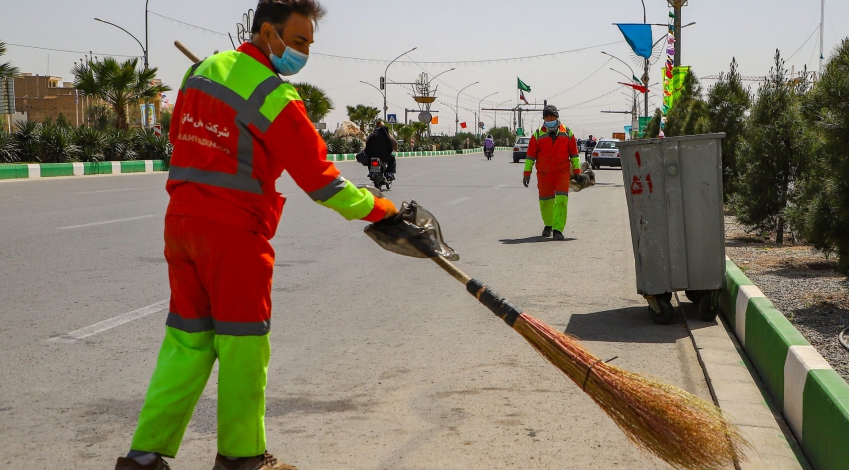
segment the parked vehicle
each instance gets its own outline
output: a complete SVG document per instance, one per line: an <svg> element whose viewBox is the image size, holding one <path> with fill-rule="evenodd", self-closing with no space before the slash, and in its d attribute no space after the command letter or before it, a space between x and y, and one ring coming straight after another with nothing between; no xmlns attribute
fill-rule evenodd
<svg viewBox="0 0 849 470"><path fill-rule="evenodd" d="M518 163L520 159L525 159L526 157L529 141L530 143L530 137L519 137L516 141L513 148L513 162Z"/></svg>
<svg viewBox="0 0 849 470"><path fill-rule="evenodd" d="M593 169L597 169L602 166L615 167L621 167L621 162L619 149L617 148L618 140L599 140L592 151L592 156L590 160L591 166Z"/></svg>
<svg viewBox="0 0 849 470"><path fill-rule="evenodd" d="M388 191L391 187L392 179L387 177L387 171L388 165L378 158L372 157L369 162L369 179L373 182L375 189L376 187L379 191L383 185Z"/></svg>

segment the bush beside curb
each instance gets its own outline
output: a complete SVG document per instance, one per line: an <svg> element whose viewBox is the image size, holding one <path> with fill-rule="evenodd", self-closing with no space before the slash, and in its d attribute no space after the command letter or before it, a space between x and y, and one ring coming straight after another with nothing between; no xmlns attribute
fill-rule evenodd
<svg viewBox="0 0 849 470"><path fill-rule="evenodd" d="M789 321L742 272L731 260L726 260L726 286L722 291L721 310L773 397L812 465L819 470L844 470L849 462L849 386Z"/></svg>

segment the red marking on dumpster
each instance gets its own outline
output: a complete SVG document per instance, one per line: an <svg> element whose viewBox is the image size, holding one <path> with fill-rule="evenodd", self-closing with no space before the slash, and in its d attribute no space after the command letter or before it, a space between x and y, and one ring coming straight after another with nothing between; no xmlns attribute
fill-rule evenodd
<svg viewBox="0 0 849 470"><path fill-rule="evenodd" d="M646 175L646 181L648 185L649 192L652 193L653 193L653 185L650 174L648 175Z"/></svg>
<svg viewBox="0 0 849 470"><path fill-rule="evenodd" d="M638 195L643 193L643 185L639 178L635 175L632 180L631 188L631 194L634 195Z"/></svg>
<svg viewBox="0 0 849 470"><path fill-rule="evenodd" d="M635 156L638 167L638 168L641 167L641 157L639 151L635 152Z"/></svg>

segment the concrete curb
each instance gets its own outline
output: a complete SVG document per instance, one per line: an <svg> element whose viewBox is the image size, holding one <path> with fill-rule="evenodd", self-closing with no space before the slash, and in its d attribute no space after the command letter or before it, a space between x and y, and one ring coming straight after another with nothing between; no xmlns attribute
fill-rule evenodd
<svg viewBox="0 0 849 470"><path fill-rule="evenodd" d="M726 286L722 291L721 306L722 312L781 411L811 464L818 470L841 470L849 468L849 386L789 321L742 272L731 260L726 260Z"/></svg>
<svg viewBox="0 0 849 470"><path fill-rule="evenodd" d="M164 162L160 160L136 160L138 161L102 162L47 163L43 164L0 164L0 180L30 178L28 179L62 176L78 176L104 174L139 173L148 173L156 171L165 171Z"/></svg>

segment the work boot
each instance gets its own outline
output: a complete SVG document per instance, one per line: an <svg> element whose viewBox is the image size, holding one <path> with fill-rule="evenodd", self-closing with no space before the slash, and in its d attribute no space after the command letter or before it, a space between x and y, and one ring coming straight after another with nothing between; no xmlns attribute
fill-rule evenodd
<svg viewBox="0 0 849 470"><path fill-rule="evenodd" d="M564 241L565 239L564 235L560 231L554 230L553 233L553 240L558 241Z"/></svg>
<svg viewBox="0 0 849 470"><path fill-rule="evenodd" d="M155 459L149 464L143 465L131 458L123 457L118 458L116 463L115 470L168 470L171 468L169 465L161 456L157 455Z"/></svg>
<svg viewBox="0 0 849 470"><path fill-rule="evenodd" d="M215 464L212 470L298 470L297 467L280 462L270 453L266 451L263 455L253 457L239 458L234 460L230 460L220 454L217 454Z"/></svg>
<svg viewBox="0 0 849 470"><path fill-rule="evenodd" d="M545 226L543 231L542 234L543 237L548 237L552 236L552 227L550 226Z"/></svg>

